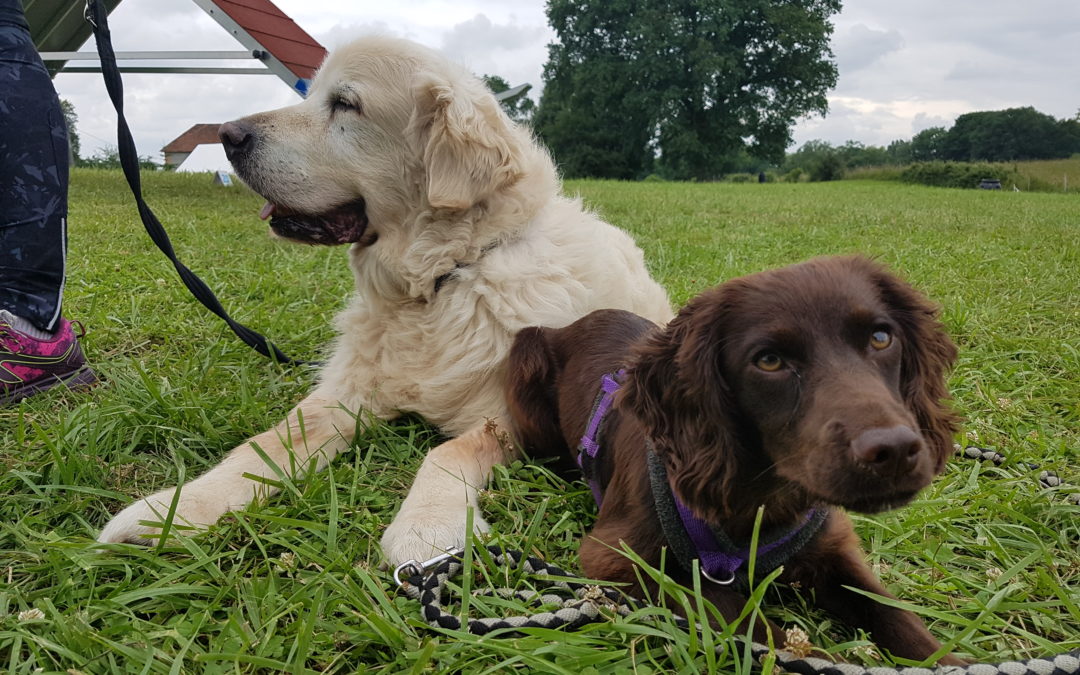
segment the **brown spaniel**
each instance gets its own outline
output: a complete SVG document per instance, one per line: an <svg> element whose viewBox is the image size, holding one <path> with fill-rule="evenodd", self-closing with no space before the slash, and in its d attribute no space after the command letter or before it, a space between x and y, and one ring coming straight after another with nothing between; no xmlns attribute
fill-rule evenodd
<svg viewBox="0 0 1080 675"><path fill-rule="evenodd" d="M704 576L702 588L728 621L736 620L746 601L748 553L757 511L763 506L755 573L757 579L783 564L782 580L810 590L820 605L854 626L862 627L895 656L924 660L941 646L915 614L879 603L844 587L890 596L871 571L844 508L871 514L908 503L945 466L957 420L946 405L946 374L957 354L927 298L877 264L862 257L825 258L735 279L695 297L664 329L623 310L599 310L562 329L530 328L518 334L510 356L508 395L516 437L528 454L578 460L601 506L595 526L580 548L583 570L590 577L632 583L638 580L630 560L619 551L621 541L655 567L667 547L666 570L676 581L689 586L695 558ZM754 626L759 642L769 630L779 645L784 636L770 623ZM950 655L942 663L964 663ZM655 598L656 586L644 589Z"/></svg>

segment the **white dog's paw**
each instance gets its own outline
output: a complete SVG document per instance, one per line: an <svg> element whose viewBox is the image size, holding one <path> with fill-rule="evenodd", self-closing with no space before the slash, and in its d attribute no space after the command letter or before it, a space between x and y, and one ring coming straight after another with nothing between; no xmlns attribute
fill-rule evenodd
<svg viewBox="0 0 1080 675"><path fill-rule="evenodd" d="M98 536L98 541L104 543L132 543L146 545L158 543L163 523L167 520L176 488L169 488L134 502L113 517L106 525ZM204 529L215 523L229 508L228 503L214 498L199 498L189 484L182 492L171 521L169 537Z"/></svg>
<svg viewBox="0 0 1080 675"><path fill-rule="evenodd" d="M381 544L384 557L392 568L410 560L422 562L449 550L465 548L467 527L467 510L450 508L444 505L431 505L410 508L404 506L384 533ZM486 533L491 526L474 510L473 521L474 534Z"/></svg>

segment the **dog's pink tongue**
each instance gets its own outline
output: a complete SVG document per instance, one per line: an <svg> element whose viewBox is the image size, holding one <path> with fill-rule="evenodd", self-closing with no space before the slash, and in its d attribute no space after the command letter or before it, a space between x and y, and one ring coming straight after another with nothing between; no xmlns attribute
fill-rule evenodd
<svg viewBox="0 0 1080 675"><path fill-rule="evenodd" d="M267 201L262 208L259 215L259 219L265 220L271 217L275 210L275 205Z"/></svg>

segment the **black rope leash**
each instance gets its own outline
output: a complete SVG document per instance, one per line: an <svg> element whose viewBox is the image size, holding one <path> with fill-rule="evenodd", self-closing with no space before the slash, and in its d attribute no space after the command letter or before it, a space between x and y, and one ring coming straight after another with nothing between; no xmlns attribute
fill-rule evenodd
<svg viewBox="0 0 1080 675"><path fill-rule="evenodd" d="M570 577L565 572L534 557L528 557L517 551L504 551L496 547L487 547L495 564L513 568L521 567L527 574L549 577L548 584L555 592L541 593L526 590L500 589L481 590L481 594L517 599L531 605L559 606L559 610L531 615L469 619L465 628L470 634L485 635L496 630L531 628L556 628L577 629L587 624L602 621L605 617L603 610L624 615L633 609L626 604L626 598L613 588L579 583L550 577ZM408 561L394 571L394 579L410 598L420 600L425 620L433 627L462 631L461 619L443 609L449 597L445 590L446 582L459 574L463 568L462 551L453 551L424 562ZM409 573L408 579L401 579L402 573Z"/></svg>
<svg viewBox="0 0 1080 675"><path fill-rule="evenodd" d="M462 630L479 636L503 630L498 636L508 636L523 628L560 628L572 630L616 616L628 616L639 604L612 588L565 580L572 575L537 558L493 546L486 548L494 564L513 569L520 569L527 574L542 578L555 591L547 593L504 588L479 590L477 594L518 599L528 604L559 608L534 614L502 617L471 618L463 625L462 619L443 609L452 601L446 583L464 570L463 551L455 550L423 562L407 561L394 570L394 580L410 599L419 600L424 620L435 629ZM867 667L855 664L837 663L814 657L800 657L783 650L773 650L762 644L750 642L751 655L760 663L771 654L782 670L803 675L1080 675L1080 649L1053 657L989 664L971 664L967 666L907 667ZM676 616L677 625L688 628L690 623Z"/></svg>
<svg viewBox="0 0 1080 675"><path fill-rule="evenodd" d="M956 454L964 458L977 461L991 461L996 467L1004 464L1007 458L1000 452L992 448L985 448L974 446L963 446L954 443ZM1041 488L1048 489L1071 486L1061 478L1053 469L1041 469L1037 479ZM1067 501L1080 506L1080 492L1074 492L1066 495ZM1039 464L1023 461L1022 465L1032 470L1041 468Z"/></svg>

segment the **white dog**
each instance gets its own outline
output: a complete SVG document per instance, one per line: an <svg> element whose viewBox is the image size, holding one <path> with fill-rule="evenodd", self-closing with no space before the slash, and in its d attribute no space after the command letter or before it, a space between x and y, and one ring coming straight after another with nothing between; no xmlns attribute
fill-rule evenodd
<svg viewBox="0 0 1080 675"><path fill-rule="evenodd" d="M390 563L422 558L465 542L466 515L494 465L507 459L498 428L506 418L503 383L506 356L516 331L531 325L562 327L596 308L623 308L662 324L672 316L666 294L648 275L641 252L628 235L584 211L579 201L563 198L552 160L527 131L514 125L479 79L427 49L399 39L367 38L333 52L320 69L304 102L223 125L220 136L241 178L269 201L262 212L277 235L310 243L347 244L357 292L337 320L339 336L317 386L280 424L234 449L218 466L185 485L155 493L123 509L99 535L102 542L147 542L158 533L179 488L174 523L204 527L269 490L244 474L275 479L279 470L295 476L313 465L320 469L351 442L365 418L361 409L387 420L405 412L416 412L454 438L430 451L382 544ZM251 446L256 443L278 467L268 466ZM477 512L473 522L480 531L487 527Z"/></svg>

